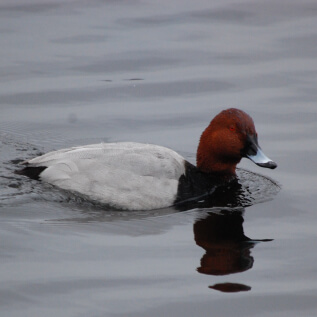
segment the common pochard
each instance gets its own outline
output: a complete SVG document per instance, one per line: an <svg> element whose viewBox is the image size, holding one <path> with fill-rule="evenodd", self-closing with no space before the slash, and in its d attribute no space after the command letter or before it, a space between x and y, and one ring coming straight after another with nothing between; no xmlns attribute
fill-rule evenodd
<svg viewBox="0 0 317 317"><path fill-rule="evenodd" d="M162 208L210 194L218 186L232 181L236 176L236 166L244 156L260 166L273 169L278 166L262 152L258 144L258 138L252 118L241 110L232 108L220 112L210 123L201 136L197 152L197 167L190 163L173 150L157 145L130 142L104 143L69 148L51 152L24 162L26 167L17 173L46 182L89 199L118 209L133 210L144 210Z"/></svg>

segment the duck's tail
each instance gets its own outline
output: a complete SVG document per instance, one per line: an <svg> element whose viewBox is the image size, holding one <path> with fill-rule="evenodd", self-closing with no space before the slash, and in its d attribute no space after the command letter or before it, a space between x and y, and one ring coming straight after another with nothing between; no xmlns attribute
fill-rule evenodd
<svg viewBox="0 0 317 317"><path fill-rule="evenodd" d="M19 175L23 175L35 180L40 180L40 174L48 167L44 166L27 166L20 170L16 170L15 173Z"/></svg>

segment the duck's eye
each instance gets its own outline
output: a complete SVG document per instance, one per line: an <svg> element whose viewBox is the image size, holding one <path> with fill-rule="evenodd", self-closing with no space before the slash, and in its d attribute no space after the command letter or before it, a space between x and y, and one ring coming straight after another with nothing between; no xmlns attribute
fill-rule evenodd
<svg viewBox="0 0 317 317"><path fill-rule="evenodd" d="M230 126L229 129L231 131L235 131L235 127L234 126Z"/></svg>

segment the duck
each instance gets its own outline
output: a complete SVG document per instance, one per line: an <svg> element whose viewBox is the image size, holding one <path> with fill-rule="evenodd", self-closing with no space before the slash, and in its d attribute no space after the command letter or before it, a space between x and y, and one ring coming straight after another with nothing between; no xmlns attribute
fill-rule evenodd
<svg viewBox="0 0 317 317"><path fill-rule="evenodd" d="M236 167L242 158L248 158L260 167L274 169L278 165L265 155L258 144L258 137L253 120L246 112L235 108L229 108L216 115L201 135L198 146L196 160L196 166L173 150L159 145L130 142L101 143L74 147L53 151L37 157L22 162L23 168L16 172L33 179L45 182L94 202L103 204L112 208L122 210L148 210L168 207L211 194L217 186L227 184L236 179Z"/></svg>

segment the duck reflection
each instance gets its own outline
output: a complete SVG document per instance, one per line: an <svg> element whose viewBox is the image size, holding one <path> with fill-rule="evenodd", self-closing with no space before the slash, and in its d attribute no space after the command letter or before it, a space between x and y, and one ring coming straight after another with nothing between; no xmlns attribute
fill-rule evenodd
<svg viewBox="0 0 317 317"><path fill-rule="evenodd" d="M237 283L219 283L221 284L216 284L212 286L209 286L209 288L214 289L219 291L228 293L239 292L247 291L251 290L251 287L249 286Z"/></svg>
<svg viewBox="0 0 317 317"><path fill-rule="evenodd" d="M199 273L214 275L224 275L241 272L245 271L252 268L254 260L250 251L256 243L244 235L242 211L237 211L231 212L227 210L219 210L215 212L209 212L206 217L207 218L197 220L193 226L196 244L207 251L201 260L201 266L197 269Z"/></svg>
<svg viewBox="0 0 317 317"><path fill-rule="evenodd" d="M200 265L197 269L198 273L219 276L243 272L252 268L254 261L251 251L258 242L263 241L273 241L268 239L262 240L255 240L251 239L244 234L243 223L245 218L243 218L245 207L252 204L239 183L235 182L230 187L218 189L216 195L207 198L200 202L201 213L199 218L195 222L193 226L194 236L196 244L201 247L206 251L200 261ZM224 292L233 292L248 291L252 288L246 285L234 283L221 283L209 287L213 289Z"/></svg>
<svg viewBox="0 0 317 317"><path fill-rule="evenodd" d="M206 252L201 259L200 266L196 269L199 273L211 275L227 275L246 271L252 268L254 260L251 254L251 250L259 240L252 240L244 235L243 224L243 210L237 210L219 209L207 213L204 218L198 219L193 226L195 241L197 245L203 248ZM248 291L252 288L246 285L234 283L225 283L210 286L210 288L224 292L233 292Z"/></svg>

